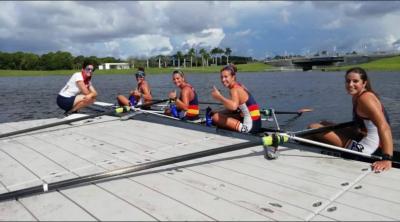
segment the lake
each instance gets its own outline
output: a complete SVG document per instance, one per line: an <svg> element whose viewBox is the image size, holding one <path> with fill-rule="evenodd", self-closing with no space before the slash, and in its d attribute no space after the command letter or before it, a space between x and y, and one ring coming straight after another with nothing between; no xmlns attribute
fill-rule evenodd
<svg viewBox="0 0 400 222"><path fill-rule="evenodd" d="M305 113L300 117L293 120L291 115L279 115L278 120L282 129L295 130L304 129L309 123L321 120L330 120L336 122L343 122L351 120L352 116L351 98L346 92L344 86L344 72L321 72L317 71L307 72L293 72L238 73L237 79L248 88L262 108L271 108L284 111L295 111L301 108L312 108L313 112ZM56 104L56 97L59 91L71 76L47 76L43 77L0 77L0 105L1 109L0 118L0 123L27 120L46 118L63 117L63 112ZM400 150L398 146L400 138L400 94L398 90L400 83L400 75L395 72L368 72L373 88L379 95L390 116L391 123L396 150ZM92 82L99 94L98 101L115 103L115 97L119 94L127 95L136 84L134 75L94 75ZM198 93L199 100L214 102L210 94L213 84L227 96L227 91L220 82L219 74L190 74L186 75L187 80L193 85ZM154 98L163 99L167 97L168 92L175 89L169 73L159 75L150 75L146 77L151 87ZM274 127L273 122L265 122L264 127ZM201 109L205 109L208 105L201 105ZM214 105L214 109L219 108Z"/></svg>

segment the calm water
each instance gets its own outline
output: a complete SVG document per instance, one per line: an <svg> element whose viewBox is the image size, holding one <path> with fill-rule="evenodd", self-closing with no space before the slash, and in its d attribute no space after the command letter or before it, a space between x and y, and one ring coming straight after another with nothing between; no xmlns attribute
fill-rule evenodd
<svg viewBox="0 0 400 222"><path fill-rule="evenodd" d="M351 97L345 93L343 72L270 72L268 73L238 73L238 80L248 88L262 108L272 108L284 111L295 111L301 108L314 108L313 112L304 114L299 118L294 120L289 116L285 115L277 116L282 129L298 130L303 129L310 123L324 119L339 122L351 120ZM56 106L56 96L70 76L48 76L46 77L8 77L0 78L0 123L7 122L47 118L62 117L63 111ZM397 89L400 84L400 74L393 72L370 72L370 76L374 90L378 93L390 116L394 138L396 146L396 150L400 150L398 146L400 142L400 94ZM98 100L101 101L114 103L117 94L127 94L131 88L135 86L136 82L132 75L94 75L93 83L99 93ZM197 89L200 101L213 101L210 95L211 88L214 84L226 95L227 91L221 85L218 74L189 74L186 79ZM169 91L174 89L170 74L146 76L152 88L154 98L164 99ZM266 122L266 126L274 126L272 122Z"/></svg>

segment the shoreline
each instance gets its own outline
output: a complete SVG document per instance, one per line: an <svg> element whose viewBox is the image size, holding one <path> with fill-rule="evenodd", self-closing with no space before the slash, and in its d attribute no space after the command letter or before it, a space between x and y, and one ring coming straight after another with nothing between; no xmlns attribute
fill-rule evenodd
<svg viewBox="0 0 400 222"><path fill-rule="evenodd" d="M341 66L337 66L327 67L310 70L311 71L336 72L345 71L352 67L358 66L364 68L369 72L373 71L388 72L400 72L400 56L394 56L396 57L386 58L366 63ZM194 73L198 74L209 73L219 73L220 69L225 65L213 65L208 67L175 67L159 68L157 67L145 68L147 74L151 75L172 73L174 70L178 69L188 74ZM44 71L32 70L0 70L0 77L13 77L36 76L47 76L70 75L80 70L48 70ZM283 72L294 71L303 72L301 68L283 67L276 67L260 62L254 62L256 63L240 64L236 65L239 73L242 72ZM101 75L125 74L129 75L136 72L138 68L133 68L131 69L119 70L115 69L109 70L96 70L95 75Z"/></svg>

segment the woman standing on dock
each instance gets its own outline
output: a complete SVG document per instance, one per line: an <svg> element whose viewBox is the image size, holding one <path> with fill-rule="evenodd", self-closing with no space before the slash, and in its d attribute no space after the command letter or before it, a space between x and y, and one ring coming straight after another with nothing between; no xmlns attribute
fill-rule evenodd
<svg viewBox="0 0 400 222"><path fill-rule="evenodd" d="M171 115L178 118L188 120L195 120L199 118L199 106L197 94L193 86L186 82L185 77L183 72L179 70L175 70L172 75L172 80L175 85L181 90L178 98L176 91L170 92L168 97L174 102L166 112L166 114Z"/></svg>
<svg viewBox="0 0 400 222"><path fill-rule="evenodd" d="M130 94L129 99L122 95L117 95L117 100L120 106L131 106L140 105L144 104L149 103L152 101L151 89L148 83L145 79L145 74L144 69L143 67L139 67L137 72L135 75L137 83L137 88L131 91L130 90Z"/></svg>
<svg viewBox="0 0 400 222"><path fill-rule="evenodd" d="M371 83L364 69L357 67L347 70L345 77L345 86L348 93L352 96L353 110L353 119L357 125L351 129L345 129L336 131L332 131L315 135L315 139L324 142L341 147L343 147L360 152L372 154L380 148L381 148L382 160L374 162L372 165L374 171L379 171L388 170L392 167L393 145L392 134L388 116L377 94L372 90ZM328 122L313 123L308 127L313 128L320 128L320 127L333 124Z"/></svg>
<svg viewBox="0 0 400 222"><path fill-rule="evenodd" d="M212 122L219 127L241 132L257 133L261 128L261 120L259 106L246 87L236 81L236 76L237 68L233 65L228 65L221 69L220 74L222 84L229 89L230 95L231 98L225 98L215 86L212 91L212 97L223 104L226 110L214 113L211 113L212 117Z"/></svg>
<svg viewBox="0 0 400 222"><path fill-rule="evenodd" d="M76 112L80 109L84 107L88 106L94 103L96 99L97 93L91 82L92 75L95 69L94 67L94 63L88 61L84 61L81 72L77 72L73 74L66 84L60 91L57 97L57 104L61 109L65 110L65 115Z"/></svg>

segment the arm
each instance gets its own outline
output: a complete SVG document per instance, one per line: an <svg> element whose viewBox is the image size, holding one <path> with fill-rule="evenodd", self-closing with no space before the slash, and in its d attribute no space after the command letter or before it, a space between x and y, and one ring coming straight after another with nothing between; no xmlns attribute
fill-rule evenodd
<svg viewBox="0 0 400 222"><path fill-rule="evenodd" d="M181 98L177 98L175 102L178 109L183 110L188 110L189 102L192 97L192 92L188 87L184 87L181 92Z"/></svg>
<svg viewBox="0 0 400 222"><path fill-rule="evenodd" d="M230 89L231 99L225 98L215 86L214 86L211 94L214 99L221 102L224 106L226 109L234 111L235 110L237 110L240 104L239 103L240 101L239 92L237 88Z"/></svg>
<svg viewBox="0 0 400 222"><path fill-rule="evenodd" d="M150 94L150 90L148 85L146 81L141 87L142 94L141 95L139 91L139 98L137 99L140 99L140 96L143 96L144 101L151 101L152 99L152 95Z"/></svg>
<svg viewBox="0 0 400 222"><path fill-rule="evenodd" d="M90 94L91 92L89 88L85 86L84 82L80 80L79 80L76 82L78 87L79 88L81 93L86 96Z"/></svg>
<svg viewBox="0 0 400 222"><path fill-rule="evenodd" d="M90 94L91 98L96 98L98 94L94 87L91 85L89 87L90 92L89 96Z"/></svg>
<svg viewBox="0 0 400 222"><path fill-rule="evenodd" d="M77 84L81 92L85 97L86 98L95 98L97 96L97 92L96 91L92 85L88 86L90 87L88 89L83 82L83 81L78 80L80 81L77 81Z"/></svg>
<svg viewBox="0 0 400 222"><path fill-rule="evenodd" d="M358 103L360 114L369 118L375 124L377 128L380 141L382 148L382 154L388 154L393 156L393 142L391 129L385 118L383 111L382 113L381 105L378 99L375 95L369 93L360 98ZM372 164L375 171L387 170L391 168L393 162L386 160L377 161Z"/></svg>

